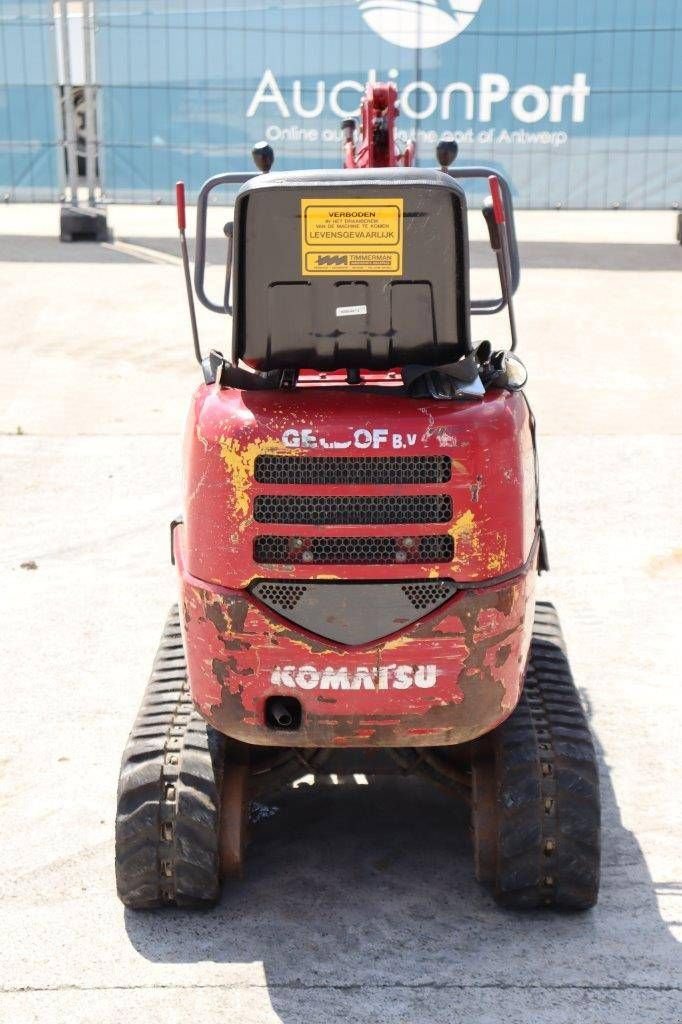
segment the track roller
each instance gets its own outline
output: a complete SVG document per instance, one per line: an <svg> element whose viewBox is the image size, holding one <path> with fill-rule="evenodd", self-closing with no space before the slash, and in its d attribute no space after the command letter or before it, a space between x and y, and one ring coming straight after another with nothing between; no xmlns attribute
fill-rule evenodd
<svg viewBox="0 0 682 1024"><path fill-rule="evenodd" d="M600 804L597 762L588 723L572 678L557 614L550 603L537 603L528 667L521 699L513 714L493 733L491 755L474 761L472 813L476 874L479 881L492 883L496 900L502 905L518 909L548 906L578 910L593 907L598 896L600 853Z"/></svg>

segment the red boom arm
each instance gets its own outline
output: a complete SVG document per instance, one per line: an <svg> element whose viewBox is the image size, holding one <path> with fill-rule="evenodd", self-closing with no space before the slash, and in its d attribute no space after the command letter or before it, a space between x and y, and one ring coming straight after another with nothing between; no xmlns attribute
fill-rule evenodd
<svg viewBox="0 0 682 1024"><path fill-rule="evenodd" d="M411 166L413 162L415 149L414 142L410 141L402 153L398 151L395 139L395 124L398 113L396 86L392 83L368 83L361 104L361 136L356 150L354 135L356 123L349 121L344 122L344 168Z"/></svg>

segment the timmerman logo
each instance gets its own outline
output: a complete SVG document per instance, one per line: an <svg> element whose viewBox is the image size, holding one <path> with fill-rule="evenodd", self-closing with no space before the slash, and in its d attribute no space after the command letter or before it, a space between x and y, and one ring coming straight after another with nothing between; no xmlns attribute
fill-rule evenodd
<svg viewBox="0 0 682 1024"><path fill-rule="evenodd" d="M385 666L360 666L351 669L345 666L337 667L328 666L321 668L310 665L299 666L287 665L275 668L271 673L271 685L308 690L402 690L414 687L425 689L435 687L438 671L434 664L414 665L406 665L390 664Z"/></svg>
<svg viewBox="0 0 682 1024"><path fill-rule="evenodd" d="M358 6L367 25L382 38L391 44L410 49L423 49L439 46L456 37L469 26L481 6L482 0L358 0Z"/></svg>

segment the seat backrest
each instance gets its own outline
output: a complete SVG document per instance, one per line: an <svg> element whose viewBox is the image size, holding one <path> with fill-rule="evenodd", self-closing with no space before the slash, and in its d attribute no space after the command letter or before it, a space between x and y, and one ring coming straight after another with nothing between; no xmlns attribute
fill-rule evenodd
<svg viewBox="0 0 682 1024"><path fill-rule="evenodd" d="M236 200L234 217L233 322L232 361L242 360L258 370L363 368L382 370L416 363L434 365L452 362L470 350L466 201L462 190L446 173L417 169L388 169L269 174L261 175L242 186Z"/></svg>

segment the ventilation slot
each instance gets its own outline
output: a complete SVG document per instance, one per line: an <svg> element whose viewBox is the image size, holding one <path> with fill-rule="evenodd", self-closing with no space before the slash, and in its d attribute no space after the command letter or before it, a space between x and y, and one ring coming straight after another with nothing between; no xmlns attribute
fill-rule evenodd
<svg viewBox="0 0 682 1024"><path fill-rule="evenodd" d="M416 610L422 612L426 612L442 604L456 589L454 584L450 580L432 581L402 584L402 592Z"/></svg>
<svg viewBox="0 0 682 1024"><path fill-rule="evenodd" d="M394 538L382 537L362 537L358 538L262 536L254 541L254 562L268 564L398 564L451 562L454 552L454 542L450 534Z"/></svg>
<svg viewBox="0 0 682 1024"><path fill-rule="evenodd" d="M257 597L274 610L280 612L290 612L294 610L301 599L306 593L308 588L304 585L278 582L263 582L254 586L253 591Z"/></svg>
<svg viewBox="0 0 682 1024"><path fill-rule="evenodd" d="M288 456L259 455L255 461L255 478L258 483L289 485L429 485L447 483L451 478L451 459L447 456L346 457L301 455Z"/></svg>
<svg viewBox="0 0 682 1024"><path fill-rule="evenodd" d="M428 495L388 497L328 497L282 496L261 495L255 498L254 517L257 522L264 523L318 525L369 525L413 523L448 523L452 517L452 504L450 496Z"/></svg>

